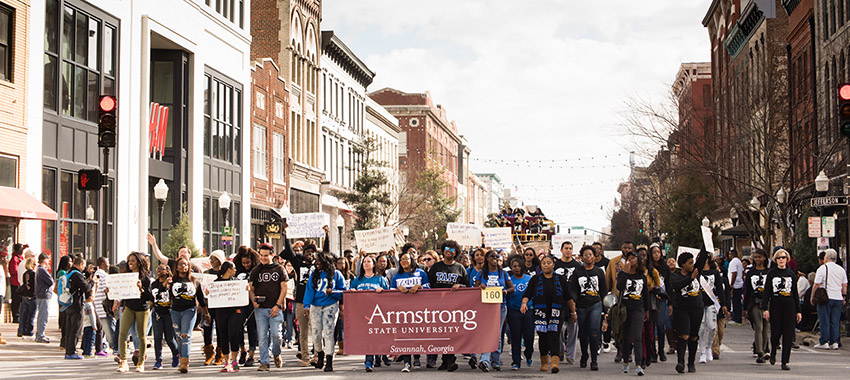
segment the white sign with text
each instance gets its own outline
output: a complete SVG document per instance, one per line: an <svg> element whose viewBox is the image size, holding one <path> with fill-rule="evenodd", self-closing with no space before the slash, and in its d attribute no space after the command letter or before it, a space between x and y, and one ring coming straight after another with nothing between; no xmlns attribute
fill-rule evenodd
<svg viewBox="0 0 850 380"><path fill-rule="evenodd" d="M386 251L395 247L394 227L384 227L379 229L354 231L357 248L365 251L368 253L374 253Z"/></svg>
<svg viewBox="0 0 850 380"><path fill-rule="evenodd" d="M247 306L249 301L248 284L248 280L234 280L232 281L216 281L206 284L205 292L207 297L208 306L210 309L230 307L238 307Z"/></svg>
<svg viewBox="0 0 850 380"><path fill-rule="evenodd" d="M468 246L479 247L481 244L481 234L482 232L481 227L473 224L457 223L447 223L447 231L448 239L456 241L460 246Z"/></svg>
<svg viewBox="0 0 850 380"><path fill-rule="evenodd" d="M290 239L305 238L311 238L326 237L322 227L330 225L330 215L323 213L302 213L300 214L291 214L287 219L288 226L286 237Z"/></svg>
<svg viewBox="0 0 850 380"><path fill-rule="evenodd" d="M138 273L125 273L121 274L108 274L106 280L106 288L109 290L108 295L109 299L114 300L139 299L141 295L138 284L139 280L140 281Z"/></svg>
<svg viewBox="0 0 850 380"><path fill-rule="evenodd" d="M482 231L484 235L485 246L495 249L508 249L512 247L512 236L510 227L498 227L494 228L483 228Z"/></svg>

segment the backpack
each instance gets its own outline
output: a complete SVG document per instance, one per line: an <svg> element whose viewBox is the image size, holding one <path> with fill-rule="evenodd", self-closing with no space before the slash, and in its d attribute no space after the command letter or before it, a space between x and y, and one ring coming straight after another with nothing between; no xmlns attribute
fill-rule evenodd
<svg viewBox="0 0 850 380"><path fill-rule="evenodd" d="M58 302L60 307L60 311L64 311L74 303L73 295L68 288L69 284L70 278L74 273L79 273L79 270L72 270L72 271L63 276L60 277L57 282L57 286Z"/></svg>

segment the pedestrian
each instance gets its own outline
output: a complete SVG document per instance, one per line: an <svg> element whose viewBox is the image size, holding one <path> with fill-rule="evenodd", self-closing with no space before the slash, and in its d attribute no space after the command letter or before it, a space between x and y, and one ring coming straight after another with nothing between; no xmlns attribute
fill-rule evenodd
<svg viewBox="0 0 850 380"><path fill-rule="evenodd" d="M253 316L253 302L249 302L246 306L242 308L242 313L246 319L243 324L243 331L247 332L248 342L248 347L247 351L243 339L240 343L240 353L238 365L245 367L251 367L254 363L254 353L259 344L256 320ZM237 272L236 279L249 281L251 273L255 267L259 265L259 255L254 249L243 245L237 249L237 253L233 260ZM294 291L294 286L288 287L288 292ZM291 282L294 277L290 277Z"/></svg>
<svg viewBox="0 0 850 380"><path fill-rule="evenodd" d="M672 320L673 330L677 338L676 352L679 359L675 368L678 373L685 373L685 360L686 350L688 355L687 370L690 373L696 372L695 360L698 347L699 332L704 312L704 305L699 278L699 271L692 254L688 252L680 253L677 262L680 269L671 273L669 293L672 305ZM703 251L700 255L701 266L707 259L707 252Z"/></svg>
<svg viewBox="0 0 850 380"><path fill-rule="evenodd" d="M351 290L366 291L374 291L377 293L389 288L389 284L384 277L380 276L375 273L375 259L371 256L363 256L360 262L359 274L351 283ZM377 358L378 365L380 365L380 355L366 355L365 360L365 372L372 372Z"/></svg>
<svg viewBox="0 0 850 380"><path fill-rule="evenodd" d="M339 300L339 311L334 331L334 338L339 347L337 354L342 356L344 353L344 320L343 316L344 304L342 299ZM335 258L335 267L342 275L345 281L345 288L349 289L354 276L353 270L350 269L350 263L348 259L344 257Z"/></svg>
<svg viewBox="0 0 850 380"><path fill-rule="evenodd" d="M176 258L171 258L163 254L159 248L155 237L149 233L146 238L149 244L151 245L153 254L160 263L163 263L169 266L173 274L177 274L177 260L184 257L189 263L191 272L199 274L203 272L201 268L191 262L192 252L187 246L181 246L176 253Z"/></svg>
<svg viewBox="0 0 850 380"><path fill-rule="evenodd" d="M578 335L578 326L577 321L564 320L562 335L561 359L565 361L567 365L575 365L575 360L576 343ZM568 283L575 269L582 266L574 257L573 252L573 244L568 241L564 241L560 247L556 247L561 252L561 258L555 262L555 272L565 277Z"/></svg>
<svg viewBox="0 0 850 380"><path fill-rule="evenodd" d="M596 261L594 250L591 246L583 246L580 251L580 255L583 265L574 270L569 280L570 293L576 305L577 321L581 354L579 362L580 368L586 368L590 358L590 370L598 371L598 363L597 359L601 334L602 296L608 293L606 285L604 271L595 265Z"/></svg>
<svg viewBox="0 0 850 380"><path fill-rule="evenodd" d="M240 345L244 339L242 326L245 317L242 313L242 307L226 307L215 309L217 346L221 349L222 359L224 366L220 371L228 373L239 371L238 363L238 359L240 352ZM232 281L237 281L235 265L229 261L225 261L220 265L218 276L215 282Z"/></svg>
<svg viewBox="0 0 850 380"><path fill-rule="evenodd" d="M13 246L13 250L8 265L8 272L9 276L11 301L10 305L12 314L12 323L17 324L19 323L19 314L22 297L18 290L21 285L21 276L22 274L20 264L25 261L24 254L24 250L29 246L21 243L15 243Z"/></svg>
<svg viewBox="0 0 850 380"><path fill-rule="evenodd" d="M762 302L762 306L764 318L771 322L771 352L769 360L772 366L776 361L776 351L781 341L782 351L781 366L782 370L790 370L789 364L792 345L795 335L795 324L800 322L802 318L799 298L795 284L796 274L787 264L790 256L786 250L780 249L774 253L773 260L777 266L769 271L766 278L764 296Z"/></svg>
<svg viewBox="0 0 850 380"><path fill-rule="evenodd" d="M3 310L5 303L5 299L7 284L6 268L7 262L7 250L6 245L0 245L0 315L4 315ZM0 334L0 345L4 345L8 343L5 339L2 338L2 334Z"/></svg>
<svg viewBox="0 0 850 380"><path fill-rule="evenodd" d="M463 287L467 287L469 283L468 275L465 268L454 260L456 255L460 252L460 248L457 242L453 240L445 240L440 246L439 250L442 254L443 260L432 265L428 275L431 288L436 289L449 289L453 292ZM455 354L443 354L441 364L438 369L445 370L452 372L458 369ZM436 361L436 355L429 355L428 358ZM417 362L414 366L418 366Z"/></svg>
<svg viewBox="0 0 850 380"><path fill-rule="evenodd" d="M606 285L614 295L618 295L619 291L617 287L619 273L624 269L626 255L634 251L635 247L633 241L624 241L621 245L621 254L612 258L609 262L605 271L606 275ZM617 351L614 361L618 363L624 359L623 352L623 347L617 345L617 341L615 344Z"/></svg>
<svg viewBox="0 0 850 380"><path fill-rule="evenodd" d="M172 279L172 274L167 264L160 264L156 269L156 279L151 285L151 291L153 306L153 311L151 314L153 329L153 337L155 353L155 363L152 369L157 370L162 369L162 345L164 341L169 348L172 356L171 368L179 366L179 351L174 333L173 323L171 316L171 299L169 289Z"/></svg>
<svg viewBox="0 0 850 380"><path fill-rule="evenodd" d="M285 298L286 303L284 312L284 327L283 334L284 346L288 349L292 349L292 343L295 338L295 308L295 271L291 262L284 260L282 265L287 276L287 292Z"/></svg>
<svg viewBox="0 0 850 380"><path fill-rule="evenodd" d="M665 349L665 339L672 328L669 310L670 310L669 297L667 293L669 289L669 280L671 275L671 271L664 259L660 245L653 243L650 247L650 257L648 261L647 268L651 268L658 272L659 280L659 285L665 296L655 295L657 302L657 317L654 321L655 325L655 339L657 342L657 350L653 348L654 358L664 363L667 359Z"/></svg>
<svg viewBox="0 0 850 380"><path fill-rule="evenodd" d="M508 273L503 270L499 262L500 256L496 251L491 250L486 253L486 264L476 276L474 282L475 286L482 289L493 288L498 288L502 293L502 298L503 302L500 306L500 321L499 326L504 325L507 313L507 309L506 302L509 295L514 293L515 289ZM496 371L501 371L501 355L502 347L501 336L498 336L499 343L496 351L484 353L481 353L478 368L484 372L488 372L491 366Z"/></svg>
<svg viewBox="0 0 850 380"><path fill-rule="evenodd" d="M119 331L119 365L118 372L127 372L129 368L126 359L126 342L130 329L135 327L136 333L135 338L143 341L146 334L150 314L149 305L153 298L150 290L151 286L150 274L147 260L140 252L131 252L127 258L127 263L130 273L138 273L137 285L140 292L140 299L125 299L120 302L123 309ZM136 372L144 372L144 363L146 356L146 344L140 344L138 360L136 366ZM113 308L114 312L118 313L118 303Z"/></svg>
<svg viewBox="0 0 850 380"><path fill-rule="evenodd" d="M724 316L728 314L728 300L725 296L726 292L724 285L724 280L718 269L719 265L713 260L708 260L702 269L700 274L704 283L703 285L704 315L701 323L699 335L700 363L705 363L713 360L712 347L718 328L719 318L718 314L722 313ZM708 297L709 291L715 298Z"/></svg>
<svg viewBox="0 0 850 380"><path fill-rule="evenodd" d="M118 349L116 346L114 337L116 328L115 318L111 315L113 302L106 297L106 284L109 267L109 258L100 256L95 260L96 269L94 273L96 287L96 291L94 295L94 305L98 315L100 328L98 334L101 344L95 348L97 349L96 355L101 356L109 356L106 354L107 344L117 356ZM106 343L102 342L105 338Z"/></svg>
<svg viewBox="0 0 850 380"><path fill-rule="evenodd" d="M416 294L418 290L431 288L428 274L427 274L415 264L415 256L411 251L401 253L399 257L399 272L395 275L390 283L390 288L399 290L402 294ZM411 355L401 355L400 359L404 362L401 372L405 373L409 373L412 367L411 360ZM384 363L388 366L390 364Z"/></svg>
<svg viewBox="0 0 850 380"><path fill-rule="evenodd" d="M817 308L821 334L819 344L813 347L817 348L839 350L839 345L841 308L845 304L848 282L845 270L835 263L837 256L835 249L830 248L824 251L824 263L817 270L809 302ZM815 295L819 289L825 289L825 302L818 302Z"/></svg>
<svg viewBox="0 0 850 380"><path fill-rule="evenodd" d="M205 358L204 365L208 365L212 364L218 366L223 364L224 359L221 347L214 346L213 333L217 332L216 325L216 309L209 309L210 319L209 323L202 322L201 326L204 343L203 350ZM224 251L218 249L212 251L209 256L210 268L203 272L205 274L215 276L219 275L222 263L226 261Z"/></svg>
<svg viewBox="0 0 850 380"><path fill-rule="evenodd" d="M199 279L192 273L189 259L185 257L180 257L174 260L176 269L169 289L172 302L171 307L171 313L172 321L180 343L178 371L184 374L188 372L189 362L189 355L191 351L191 337L198 315L209 322L210 316L207 312L207 305ZM123 325L123 315L121 324ZM119 343L124 341L119 339Z"/></svg>
<svg viewBox="0 0 850 380"><path fill-rule="evenodd" d="M539 271L540 264L540 260L536 254L534 248L529 247L524 249L523 256L525 260L524 264L526 272L533 276Z"/></svg>
<svg viewBox="0 0 850 380"><path fill-rule="evenodd" d="M441 260L440 256L433 250L427 250L423 255L424 271L427 273L432 265L437 262Z"/></svg>
<svg viewBox="0 0 850 380"><path fill-rule="evenodd" d="M48 264L49 257L46 253L41 253L38 258L38 268L36 268L35 285L35 295L37 306L37 316L35 341L38 343L49 343L49 339L45 335L49 314L50 298L50 294L54 285L54 281L49 271Z"/></svg>
<svg viewBox="0 0 850 380"><path fill-rule="evenodd" d="M270 244L264 243L259 246L259 258L260 264L251 272L249 284L249 298L253 304L258 333L260 356L260 364L258 371L270 371L270 353L274 358L275 367L281 368L283 363L280 357L284 306L285 302L287 277L282 267L273 261L274 249Z"/></svg>
<svg viewBox="0 0 850 380"><path fill-rule="evenodd" d="M515 255L510 259L511 281L514 284L515 290L511 295L507 297L507 306L508 312L507 316L508 328L511 338L511 348L512 360L511 369L515 371L521 369L524 352L526 365L530 367L533 363L532 357L533 353L534 331L533 317L531 313L521 313L522 300L524 293L531 278L531 275L525 273L524 260L521 256Z"/></svg>
<svg viewBox="0 0 850 380"><path fill-rule="evenodd" d="M731 324L734 326L738 326L742 324L742 314L743 306L742 301L744 289L744 274L745 268L735 249L731 249L729 253L731 260L729 262L727 278L732 288L731 309Z"/></svg>
<svg viewBox="0 0 850 380"><path fill-rule="evenodd" d="M650 303L648 290L649 286L645 272L645 267L643 261L638 253L630 250L624 257L625 261L622 272L617 277L617 291L621 295L620 299L626 307L627 315L625 322L625 338L619 343L622 348L623 367L622 372L628 374L630 365L629 356L633 350L636 367L636 375L643 376L644 372L642 336L644 331L643 323L649 320Z"/></svg>
<svg viewBox="0 0 850 380"><path fill-rule="evenodd" d="M758 247L751 255L753 266L747 272L744 279L744 305L743 318L747 318L750 322L754 331L754 353L756 356L756 363L761 364L765 362L768 350L770 325L768 320L764 318L762 304L768 270L767 265L767 253L762 249Z"/></svg>
<svg viewBox="0 0 850 380"><path fill-rule="evenodd" d="M22 280L18 289L21 297L21 303L19 317L18 336L32 337L34 333L34 324L36 315L37 305L35 297L35 276L36 260L33 258L27 258L24 262L24 266L25 272L23 273Z"/></svg>
<svg viewBox="0 0 850 380"><path fill-rule="evenodd" d="M76 353L76 347L80 336L82 332L83 304L87 293L91 288L91 282L87 281L82 273L85 268L85 260L81 255L75 257L72 262L72 266L70 271L65 278L67 289L63 291L69 293L66 297L70 296L70 302L65 310L66 316L65 326L63 328L65 356L65 360L78 360L83 358Z"/></svg>
<svg viewBox="0 0 850 380"><path fill-rule="evenodd" d="M339 302L342 298L342 291L346 290L346 283L341 272L335 268L335 260L332 254L328 252L322 252L317 255L316 267L308 280L304 301L304 307L309 311L312 324L312 335L318 358L315 368L324 368L325 373L333 371L333 356L335 344L334 339L334 331L339 311Z"/></svg>
<svg viewBox="0 0 850 380"><path fill-rule="evenodd" d="M94 293L98 292L97 285L97 280L94 276L96 269L93 263L88 265L84 274L92 284L91 290L87 292L83 309L83 325L82 346L83 356L88 357L94 357L95 349L98 345L102 345L102 341L99 337L103 328L100 325L94 303Z"/></svg>
<svg viewBox="0 0 850 380"><path fill-rule="evenodd" d="M67 291L68 284L67 283L67 273L71 270L73 259L72 255L67 255L61 257L57 265L57 271L54 281L56 285L53 289L54 293L56 294L58 299L62 292ZM59 316L57 321L60 332L60 349L64 349L65 345L65 341L64 326L66 318L65 310L68 308L60 301Z"/></svg>
<svg viewBox="0 0 850 380"><path fill-rule="evenodd" d="M554 373L559 373L560 334L565 317L564 312L569 309L569 320L575 320L577 316L575 309L575 304L569 293L569 287L565 277L554 272L555 258L551 256L546 256L540 262L541 272L532 276L524 293L520 312L527 313L530 309L527 303L532 302L535 329L538 335L538 345L541 361L540 372L550 371Z"/></svg>

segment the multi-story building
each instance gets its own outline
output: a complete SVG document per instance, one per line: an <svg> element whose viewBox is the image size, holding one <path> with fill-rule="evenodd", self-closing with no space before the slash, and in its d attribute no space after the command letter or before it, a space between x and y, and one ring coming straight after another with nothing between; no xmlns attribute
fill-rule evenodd
<svg viewBox="0 0 850 380"><path fill-rule="evenodd" d="M399 120L402 131L399 138L400 142L407 150L400 152L399 167L403 177L402 182L415 180L416 176L427 167L438 171L447 184L444 195L456 199L458 192L458 164L461 141L456 124L448 119L446 109L438 104L434 104L429 92L421 93L407 93L391 88L383 88L368 95L380 104Z"/></svg>
<svg viewBox="0 0 850 380"><path fill-rule="evenodd" d="M29 30L32 36L28 49L28 67L43 67L44 75L31 75L29 85L40 90L28 92L27 103L40 106L29 114L29 126L37 126L39 144L29 144L30 159L40 159L40 165L27 173L29 179L38 178L31 190L39 189L43 202L59 213L59 222L44 222L37 249L62 255L72 252L91 258L100 255L122 260L131 250L145 249L145 234L161 227L167 234L185 206L196 245L207 251L222 248L231 253L250 226L247 216L250 169L246 158L250 147L244 131L249 122L249 102L244 95L251 84L248 0L190 0L167 3L159 1L49 0L32 3ZM117 100L117 145L105 160L97 141L98 104L100 95L113 95ZM76 186L78 169L108 166L108 187L96 192L82 192ZM153 188L161 179L169 188L161 220ZM232 227L232 240L221 238L226 224Z"/></svg>
<svg viewBox="0 0 850 380"><path fill-rule="evenodd" d="M252 177L251 182L251 246L258 246L258 243L268 242L282 248L281 234L285 212L280 210L288 205L288 186L290 175L288 152L289 150L287 121L290 97L286 87L286 80L281 77L279 69L272 59L267 58L254 62L252 68L252 106L251 118L252 122L251 142L252 152L250 156Z"/></svg>
<svg viewBox="0 0 850 380"><path fill-rule="evenodd" d="M251 31L252 40L251 59L271 58L279 67L290 94L288 123L289 131L289 153L291 173L289 187L289 208L292 213L321 212L322 181L320 117L320 82L321 38L319 33L321 24L322 4L321 0L252 0L250 5L252 18Z"/></svg>
<svg viewBox="0 0 850 380"><path fill-rule="evenodd" d="M399 135L402 131L396 118L385 109L369 97L366 97L366 112L365 135L372 138L376 143L376 149L369 154L382 165L381 169L385 174L388 181L383 190L387 192L394 201L399 197ZM393 206L385 212L384 221L384 226L393 226L398 223L398 208Z"/></svg>
<svg viewBox="0 0 850 380"><path fill-rule="evenodd" d="M349 216L351 208L334 196L332 192L350 192L361 172L364 164L364 140L366 136L366 89L373 79L375 75L333 31L322 31L321 36L321 92L319 99L321 114L321 160L319 164L324 174L324 185L321 192L322 198L322 211L330 215L331 239L331 247L351 247L351 242L344 238L347 229L345 225L346 217L351 220Z"/></svg>
<svg viewBox="0 0 850 380"><path fill-rule="evenodd" d="M503 195L505 192L501 179L496 173L476 173L475 175L482 185L484 192L484 198L482 199L485 221L487 216L492 213L498 214L504 207L504 200Z"/></svg>
<svg viewBox="0 0 850 380"><path fill-rule="evenodd" d="M714 128L714 122L712 112L712 88L711 63L682 63L673 84L673 92L677 99L679 115L679 125L675 135L670 139L675 140L674 147L682 165L694 165L698 167L705 167L705 165L713 165L717 158L714 155L717 149L715 137L712 132Z"/></svg>
<svg viewBox="0 0 850 380"><path fill-rule="evenodd" d="M472 185L470 177L471 173L469 169L471 150L467 139L461 135L460 137L461 143L458 148L458 166L457 170L458 176L457 203L460 213L457 220L462 223L470 223L470 220L474 218L474 212L471 208L472 206L471 201L474 194L470 194L470 188Z"/></svg>

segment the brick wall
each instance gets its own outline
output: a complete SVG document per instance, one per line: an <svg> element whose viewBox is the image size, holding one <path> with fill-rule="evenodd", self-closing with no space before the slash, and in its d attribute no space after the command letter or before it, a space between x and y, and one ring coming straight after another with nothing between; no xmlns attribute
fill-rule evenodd
<svg viewBox="0 0 850 380"><path fill-rule="evenodd" d="M0 154L16 157L18 161L17 182L19 188L25 189L26 177L27 156L26 151L28 126L25 121L27 84L26 79L28 75L27 61L28 39L30 1L8 0L0 0L2 4L14 9L14 17L13 32L11 44L12 56L12 77L10 81L0 80L0 123L0 133L3 137L3 142L0 146Z"/></svg>
<svg viewBox="0 0 850 380"><path fill-rule="evenodd" d="M255 61L252 67L252 93L250 94L252 102L252 125L250 126L251 140L250 160L252 177L251 184L251 193L252 203L265 206L277 208L288 203L289 188L291 167L288 156L289 149L288 132L289 96L285 81L280 76L280 72L271 59L264 59L259 61ZM257 178L253 176L255 164L254 151L254 125L266 127L266 179ZM284 137L284 150L283 155L285 164L284 177L285 184L274 183L274 133L281 133ZM259 108L258 99L262 99L263 107Z"/></svg>

